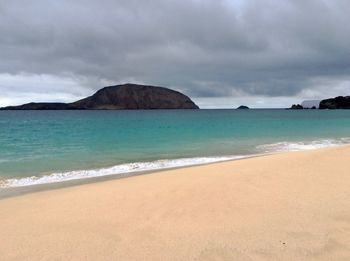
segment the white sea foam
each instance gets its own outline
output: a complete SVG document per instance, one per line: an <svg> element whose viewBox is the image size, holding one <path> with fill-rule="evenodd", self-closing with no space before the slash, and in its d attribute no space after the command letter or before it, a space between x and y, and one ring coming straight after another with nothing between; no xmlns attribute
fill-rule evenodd
<svg viewBox="0 0 350 261"><path fill-rule="evenodd" d="M327 139L319 140L304 142L286 142L286 141L269 144L262 145L258 146L257 147L258 150L264 153L278 152L291 151L295 151L310 150L322 148L339 146L343 145L350 144L350 138L341 138L339 139Z"/></svg>
<svg viewBox="0 0 350 261"><path fill-rule="evenodd" d="M0 164L3 163L10 162L10 160L8 159L1 159L0 157Z"/></svg>
<svg viewBox="0 0 350 261"><path fill-rule="evenodd" d="M64 172L52 173L52 174L39 177L34 176L21 178L13 178L2 180L0 180L0 188L13 187L21 187L26 186L43 184L66 181L72 180L89 178L122 174L138 172L172 168L205 164L243 158L247 156L226 156L224 157L208 157L188 158L165 160L160 160L149 162L139 162L117 165L106 168L86 170L79 170Z"/></svg>
<svg viewBox="0 0 350 261"><path fill-rule="evenodd" d="M36 176L20 178L0 179L0 188L15 187L19 187L52 183L73 180L91 178L104 176L117 175L147 171L148 171L198 165L204 164L244 158L250 157L255 155L248 155L244 156L234 156L212 157L185 158L179 159L160 160L149 162L139 162L117 165L110 167L98 169L84 170L78 170L65 172L51 173L53 174L38 177ZM338 146L350 144L350 138L342 138L340 139L328 139L305 142L286 142L286 141L256 146L260 154L277 152L309 150L321 148Z"/></svg>

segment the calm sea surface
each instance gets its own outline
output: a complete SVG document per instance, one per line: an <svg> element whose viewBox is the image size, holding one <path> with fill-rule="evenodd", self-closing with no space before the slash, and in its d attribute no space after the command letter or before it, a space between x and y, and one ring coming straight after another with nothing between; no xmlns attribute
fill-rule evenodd
<svg viewBox="0 0 350 261"><path fill-rule="evenodd" d="M0 187L26 185L135 171L203 163L256 154L278 151L308 149L350 143L350 110L324 111L314 110L293 111L289 110L152 110L150 111L0 111Z"/></svg>

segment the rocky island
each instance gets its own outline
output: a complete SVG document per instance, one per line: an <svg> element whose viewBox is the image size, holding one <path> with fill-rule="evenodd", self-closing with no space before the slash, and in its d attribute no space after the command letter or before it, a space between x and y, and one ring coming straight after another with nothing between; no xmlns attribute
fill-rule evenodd
<svg viewBox="0 0 350 261"><path fill-rule="evenodd" d="M350 109L350 96L338 96L338 97L322 100L320 103L319 109Z"/></svg>
<svg viewBox="0 0 350 261"><path fill-rule="evenodd" d="M199 107L187 96L177 91L162 87L144 85L132 84L127 84L104 87L91 96L71 103L52 103L48 102L38 103L30 103L17 106L11 106L0 108L2 110L112 110L135 109L199 109Z"/></svg>
<svg viewBox="0 0 350 261"><path fill-rule="evenodd" d="M240 105L242 106L237 107L237 109L242 110L243 109L244 110L249 109L249 107L244 105Z"/></svg>
<svg viewBox="0 0 350 261"><path fill-rule="evenodd" d="M298 104L294 104L288 109L293 110L300 110L304 109L302 105Z"/></svg>
<svg viewBox="0 0 350 261"><path fill-rule="evenodd" d="M321 100L320 102L316 100L305 101L301 104L293 104L289 109L293 110L312 109L350 109L350 96L338 96L338 97ZM315 106L318 105L319 103L319 106ZM312 107L309 106L312 105ZM302 105L304 104L305 106Z"/></svg>

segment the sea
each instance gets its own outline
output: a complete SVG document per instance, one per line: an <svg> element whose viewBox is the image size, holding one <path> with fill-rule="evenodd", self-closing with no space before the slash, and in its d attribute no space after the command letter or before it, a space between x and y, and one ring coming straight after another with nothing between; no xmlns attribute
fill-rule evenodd
<svg viewBox="0 0 350 261"><path fill-rule="evenodd" d="M305 150L350 144L350 110L290 110L278 109L218 110L135 110L57 111L0 111L0 189L26 186L105 176L148 171L238 159L270 153Z"/></svg>

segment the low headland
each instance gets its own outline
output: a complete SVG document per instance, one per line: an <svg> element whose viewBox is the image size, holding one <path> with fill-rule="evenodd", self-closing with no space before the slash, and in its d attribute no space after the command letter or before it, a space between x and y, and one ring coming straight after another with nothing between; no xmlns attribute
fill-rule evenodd
<svg viewBox="0 0 350 261"><path fill-rule="evenodd" d="M338 96L334 98L325 99L320 101L315 100L311 100L302 102L302 104L293 104L289 109L293 110L312 109L322 109L320 110L329 109L333 110L336 109L350 109L350 96Z"/></svg>

